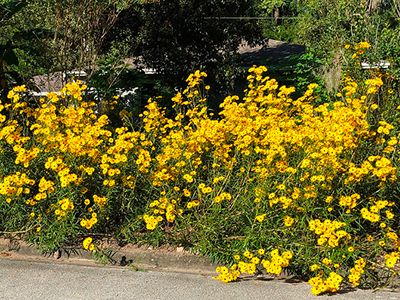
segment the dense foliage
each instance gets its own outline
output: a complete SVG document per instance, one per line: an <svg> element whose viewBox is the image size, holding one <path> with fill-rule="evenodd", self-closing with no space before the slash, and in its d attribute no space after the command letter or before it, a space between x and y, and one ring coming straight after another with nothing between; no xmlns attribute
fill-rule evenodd
<svg viewBox="0 0 400 300"><path fill-rule="evenodd" d="M240 69L238 57L236 53L239 43L244 39L251 42L261 39L261 26L256 22L245 20L228 21L220 20L219 17L230 16L236 17L244 15L249 16L256 14L255 1L140 1L136 0L124 1L92 0L94 1L67 1L63 0L29 1L3 1L2 10L11 5L25 4L23 9L14 14L7 23L0 23L0 44L10 41L16 46L19 63L10 69L19 73L26 82L34 75L58 71L85 70L90 80L96 70L103 68L103 62L108 60L113 61L114 73L102 88L106 88L114 83L123 79L117 76L120 72L121 66L127 67L121 60L134 56L141 59L133 62L135 68L150 68L157 71L160 85L176 89L189 73L200 68L206 70L216 85L221 87L219 91L232 89L234 80L243 73ZM130 81L124 81L125 86L135 87L138 81L134 78ZM15 81L9 79L15 86Z"/></svg>
<svg viewBox="0 0 400 300"><path fill-rule="evenodd" d="M167 83L176 87L186 80L187 74L200 68L208 73L210 80L217 83L220 88L226 92L233 89L233 84L236 78L241 74L240 70L239 57L236 50L244 39L251 43L261 40L261 28L257 22L246 20L225 20L220 17L244 17L253 16L257 13L255 3L257 1L208 1L200 0L188 1L174 0L155 3L142 4L139 11L136 7L126 12L123 29L127 29L134 19L140 17L140 43L138 49L147 65L163 74L163 80ZM129 35L136 34L133 29Z"/></svg>
<svg viewBox="0 0 400 300"><path fill-rule="evenodd" d="M351 1L326 1L304 0L291 1L283 0L263 0L260 5L264 8L265 16L272 19L267 21L269 33L280 39L292 41L323 49L338 50L343 43L363 40L367 40L375 47L374 51L378 51L395 46L395 41L385 46L382 41L390 41L382 33L386 28L399 35L400 4L397 0L383 1L379 0Z"/></svg>
<svg viewBox="0 0 400 300"><path fill-rule="evenodd" d="M205 85L206 73L197 71L189 76L186 89L172 98L175 114L171 117L151 98L141 116L142 127L139 131L133 127L130 112L122 110L120 115L124 124L118 128L110 127L107 115L99 115L95 103L84 100L86 87L79 82L69 83L59 94L51 93L37 102L25 99L23 86L14 88L8 96L12 104L1 105L0 156L0 229L2 234L24 233L26 238L46 251L54 251L76 240L83 242L83 246L97 254L104 252L97 242L102 235L115 237L125 242L172 243L190 247L219 261L233 260L229 267L220 267L216 278L226 282L234 280L243 273L254 274L257 270L279 275L284 268L296 273L309 276L313 293L334 292L345 284L376 287L397 276L396 266L399 256L398 152L400 108L396 103L399 91L393 88L390 73L375 68L361 73L359 63L371 45L364 42L345 46L349 64L343 75L341 93L331 102L318 105L317 84L311 84L300 98L291 98L295 88L282 86L265 74L266 67L251 67L245 97L231 96L224 99L219 117L207 111L206 96L209 86ZM114 106L118 99L110 99L109 105Z"/></svg>
<svg viewBox="0 0 400 300"><path fill-rule="evenodd" d="M356 43L362 40L369 42L373 47L364 58L363 63L368 63L372 65L383 62L390 62L392 70L391 74L396 78L399 78L400 70L400 59L398 55L400 48L398 42L400 38L400 2L396 0L384 1L376 0L354 1L325 1L303 0L290 1L282 0L265 0L260 2L261 10L260 14L263 18L264 35L270 38L306 45L307 49L306 55L298 60L289 61L289 65L296 69L296 74L293 78L293 84L299 81L310 79L314 82L320 83L325 95L332 96L338 92L340 77L344 55L343 46L348 43ZM296 66L301 66L297 70Z"/></svg>

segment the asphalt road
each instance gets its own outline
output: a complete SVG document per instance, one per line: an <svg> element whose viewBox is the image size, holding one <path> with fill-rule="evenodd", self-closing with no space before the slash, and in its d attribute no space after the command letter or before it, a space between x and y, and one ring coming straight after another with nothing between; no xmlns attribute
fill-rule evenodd
<svg viewBox="0 0 400 300"><path fill-rule="evenodd" d="M288 280L267 279L262 280L254 278L245 279L235 283L224 284L219 281L214 280L208 275L193 275L181 273L153 271L139 271L135 272L125 267L108 267L93 265L84 265L0 257L0 299L14 300L55 299L59 300L88 299L127 299L154 300L158 299L173 300L187 299L194 300L243 299L248 300L257 299L292 300L315 299L346 300L350 299L367 300L373 299L390 300L400 299L400 290L392 291L388 290L375 292L363 290L349 290L331 295L313 296L310 292L310 284Z"/></svg>

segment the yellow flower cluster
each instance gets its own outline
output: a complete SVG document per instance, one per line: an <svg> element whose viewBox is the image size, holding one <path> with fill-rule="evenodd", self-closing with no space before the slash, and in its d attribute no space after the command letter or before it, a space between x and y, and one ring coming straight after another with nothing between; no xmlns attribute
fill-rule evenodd
<svg viewBox="0 0 400 300"><path fill-rule="evenodd" d="M193 221L192 232L213 218L207 218L210 212L229 223L232 216L232 227L249 226L249 246L260 236L274 240L273 251L263 257L265 250L261 248L255 256L249 251L243 252L244 259L230 268L220 267L217 279L227 282L236 280L241 273L255 274L259 263L271 274L280 274L283 268L288 266L293 254L288 250L279 255L279 250L288 239L296 237L304 219L310 230L318 236L317 244L321 246L327 243L330 247L313 247L319 251L330 251L321 263L312 265L310 270L322 272L321 275L310 280L315 294L338 289L343 278L333 272L323 280L323 269L339 268L343 262L334 259L333 253L344 250L352 256L358 254L357 235L352 245L347 244L356 223L353 217L366 219L375 223L386 217L382 224L368 224L376 227L374 233L387 231L384 243L400 248L398 236L390 229L398 208L387 201L371 199L368 207L361 198L357 184L366 179L383 189L397 180L396 123L391 120L370 124L371 114L378 114L381 109L373 101L375 92L382 87L386 77L376 73L371 80L360 82L347 75L343 79L344 87L338 101L317 105L316 84L309 84L302 98L292 99L294 88L278 85L277 80L262 76L267 68L254 66L250 69L248 89L244 98L229 96L224 99L218 118L208 111L202 89L205 72L197 71L187 79L188 87L172 99L176 113L173 117L153 99L149 99L145 110L140 116L144 126L138 131L128 128L129 111L120 112L125 123L124 127L114 128L106 115L96 115L100 108L82 99L84 88L78 82L69 84L59 93L50 93L33 108L21 101L20 93L24 91L24 87L14 89L10 93L11 105L0 105L0 110L9 109L12 113L10 118L0 114L0 147L3 155L12 158L14 165L0 174L0 195L4 197L7 207L21 199L28 205L38 205L30 208L48 213L54 211L58 220L81 223L81 229L96 230L109 212L132 213L134 205L149 205L143 217L128 218L145 224L147 230L185 228L183 222L189 219ZM398 258L397 251L386 256L386 266L393 266ZM376 145L372 152L358 152L360 145ZM356 56L360 56L368 44L360 43L355 46ZM41 228L40 235L48 228L39 220L35 220L34 228ZM84 240L85 249L96 249L90 238ZM353 270L364 269L363 261L359 260ZM351 282L360 282L357 273L352 273ZM229 238L240 240L243 234ZM300 243L316 243L311 239ZM275 224L281 228L266 228ZM385 215L379 212L386 208Z"/></svg>
<svg viewBox="0 0 400 300"><path fill-rule="evenodd" d="M357 205L357 199L358 201L360 199L360 195L356 193L349 196L341 196L339 200L339 205L344 207L348 207L346 213L350 213L353 208Z"/></svg>
<svg viewBox="0 0 400 300"><path fill-rule="evenodd" d="M196 106L194 100L195 90L201 82L202 73L198 72L188 78L189 88L182 94L178 94L173 100L178 111L174 120L166 118L164 111L151 99L143 116L146 131L150 133L152 140L159 140L162 146L161 151L155 158L155 170L150 178L155 186L171 184L180 178L190 184L196 180L196 169L202 166L204 171L209 167L219 171L223 165L229 171L239 163L233 155L233 146L244 156L254 153L260 157L251 170L257 178L265 179L276 174L296 174L298 170L296 165L291 165L288 160L290 152L295 148L307 149L308 157L300 167L314 171L314 166L342 169L346 162L338 157L344 150L356 147L357 133L362 135L369 126L363 119L364 115L359 106L347 107L339 102L334 104L335 110L328 109L326 105L315 108L307 102L314 99L313 92L317 85L310 85L304 97L295 101L289 97L295 89L283 87L278 89L277 81L261 75L267 70L263 67L254 67L249 71L253 73L244 103L239 103L237 96L227 97L221 105L221 120L210 120L202 103ZM282 203L283 210L289 208L293 201L301 196L300 191L294 191L292 197L282 195L270 199L270 204ZM216 202L232 198L230 194L218 193L219 188L206 191L207 186L199 189L203 196L210 192ZM326 175L320 174L304 176L305 181L308 177L311 182L320 182L328 187L334 173ZM214 159L212 166L203 165L201 157L208 150ZM226 181L226 176L221 174L213 178L213 185ZM305 194L306 198L317 196L317 190L310 188ZM189 208L195 207L198 203L196 199L190 199L184 207ZM292 115L297 113L301 122L293 122ZM293 221L287 217L285 223L288 227ZM184 115L189 118L189 122L184 124ZM146 161L150 163L152 156L148 155ZM139 163L145 158L145 149ZM185 102L185 95L192 94ZM240 168L240 174L244 172L245 168ZM256 203L261 201L257 195ZM327 143L319 143L323 139ZM257 219L263 219L261 214Z"/></svg>
<svg viewBox="0 0 400 300"><path fill-rule="evenodd" d="M220 280L225 283L226 283L238 280L237 279L240 275L240 271L236 270L235 271L236 265L235 268L232 270L231 270L224 266L220 267L217 267L216 272L221 274L217 275L219 276L213 277L213 279Z"/></svg>
<svg viewBox="0 0 400 300"><path fill-rule="evenodd" d="M270 260L262 259L262 260L257 256L253 255L250 251L246 250L242 255L250 261L246 262L240 259L240 255L235 255L235 259L240 261L238 263L233 265L230 270L226 267L218 267L216 271L222 273L218 276L213 279L218 279L223 282L227 282L234 281L242 274L246 273L250 274L254 274L257 269L257 265L261 264L265 268L267 272L278 275L282 272L282 268L287 267L289 264L290 259L292 259L293 255L291 251L284 251L280 256L278 248L270 252ZM261 256L265 255L265 249L258 249L258 255Z"/></svg>
<svg viewBox="0 0 400 300"><path fill-rule="evenodd" d="M322 263L326 265L327 266L331 265L332 264L332 260L328 258L324 258L322 261Z"/></svg>
<svg viewBox="0 0 400 300"><path fill-rule="evenodd" d="M257 265L260 261L260 259L256 256L250 255L250 252L247 256L246 253L245 251L244 256L247 257L250 261L251 262L239 261L237 265L240 273L239 274L245 273L247 272L249 274L253 274L255 273L257 269Z"/></svg>
<svg viewBox="0 0 400 300"><path fill-rule="evenodd" d="M198 69L197 71L189 76L186 81L188 82L188 87L191 89L197 86L202 80L202 78L207 76L208 75L204 72L200 72ZM184 93L185 95L185 92Z"/></svg>
<svg viewBox="0 0 400 300"><path fill-rule="evenodd" d="M351 162L348 171L349 176L345 179L345 183L354 182L359 182L366 176L371 172L375 169L374 168L370 162L369 160L363 162L360 168L357 168L355 164Z"/></svg>
<svg viewBox="0 0 400 300"><path fill-rule="evenodd" d="M229 193L224 192L214 198L214 202L217 203L218 203L224 200L231 200L232 198L231 194Z"/></svg>
<svg viewBox="0 0 400 300"><path fill-rule="evenodd" d="M354 45L354 49L357 51L352 54L352 59L360 58L359 57L360 54L361 56L364 52L363 48L364 49L370 48L372 46L367 42L359 42L361 43L357 43ZM345 45L345 49L350 49L351 46L349 45Z"/></svg>
<svg viewBox="0 0 400 300"><path fill-rule="evenodd" d="M294 219L289 216L285 215L287 216L284 216L284 220L285 226L289 227L293 225L294 221Z"/></svg>
<svg viewBox="0 0 400 300"><path fill-rule="evenodd" d="M258 215L256 216L256 220L259 222L263 222L266 216L266 214L261 214L263 215Z"/></svg>
<svg viewBox="0 0 400 300"><path fill-rule="evenodd" d="M29 179L27 175L28 174L17 172L15 174L7 176L1 179L4 182L0 182L0 193L1 195L12 196L20 196L23 192L28 193L29 193L30 189L24 186L30 185L34 185L35 181L31 179Z"/></svg>
<svg viewBox="0 0 400 300"><path fill-rule="evenodd" d="M281 203L283 209L287 209L292 203L292 199L288 197L284 196L280 196L282 197L274 197L273 199L269 200L269 204L271 208L274 204ZM268 195L271 196L271 195L272 194Z"/></svg>
<svg viewBox="0 0 400 300"><path fill-rule="evenodd" d="M385 263L388 268L393 268L397 261L400 257L400 252L393 252L390 254L385 255Z"/></svg>
<svg viewBox="0 0 400 300"><path fill-rule="evenodd" d="M367 91L367 94L376 94L378 90L378 86L379 87L383 85L383 82L381 78L379 77L377 77L373 79L369 79L365 81L365 84L369 86L370 86Z"/></svg>
<svg viewBox="0 0 400 300"><path fill-rule="evenodd" d="M97 195L93 195L93 201L101 208L105 206L107 202L107 197L100 197Z"/></svg>
<svg viewBox="0 0 400 300"><path fill-rule="evenodd" d="M83 242L83 246L85 250L86 249L92 251L95 249L95 245L93 244L92 243L93 239L91 237L87 237Z"/></svg>
<svg viewBox="0 0 400 300"><path fill-rule="evenodd" d="M355 44L355 48L356 50L370 48L371 46L368 42L362 41L364 42L360 42Z"/></svg>
<svg viewBox="0 0 400 300"><path fill-rule="evenodd" d="M198 200L195 200L188 202L186 206L187 206L188 210L189 209L196 207L200 205L200 201Z"/></svg>
<svg viewBox="0 0 400 300"><path fill-rule="evenodd" d="M150 203L149 207L154 208L153 210L153 214L155 215L159 214L160 215L165 214L166 220L170 223L174 221L177 215L181 215L183 213L183 209L176 209L176 204L182 200L179 198L175 200L176 199L169 199L165 197L160 197L159 199L154 201ZM193 200L195 201L190 202L187 204L188 208L191 208L199 205L201 203L197 200Z"/></svg>
<svg viewBox="0 0 400 300"><path fill-rule="evenodd" d="M91 218L89 219L83 218L80 223L81 226L89 230L94 225L98 222L97 215L97 213L93 212L91 214Z"/></svg>
<svg viewBox="0 0 400 300"><path fill-rule="evenodd" d="M57 221L61 219L61 217L65 217L68 213L68 211L72 211L74 209L74 205L72 201L71 202L69 198L65 198L63 199L58 201L57 205L52 204L51 206L55 209L54 212L57 217Z"/></svg>
<svg viewBox="0 0 400 300"><path fill-rule="evenodd" d="M313 295L318 295L322 293L327 291L331 292L335 292L339 289L340 285L340 284L343 280L342 276L334 272L331 272L326 280L324 280L320 277L319 276L311 278L308 282L312 287L311 291Z"/></svg>
<svg viewBox="0 0 400 300"><path fill-rule="evenodd" d="M360 278L363 273L364 273L364 269L366 265L365 259L361 258L355 261L355 265L354 267L350 269L350 275L348 276L349 282L356 286L360 285Z"/></svg>
<svg viewBox="0 0 400 300"><path fill-rule="evenodd" d="M389 135L391 130L394 129L394 126L384 121L379 121L380 126L378 127L377 132L378 133L382 133L386 135Z"/></svg>
<svg viewBox="0 0 400 300"><path fill-rule="evenodd" d="M392 165L391 161L384 157L378 157L375 162L376 168L372 173L383 181L386 181L387 177L387 176L391 175L390 180L391 181L393 181L397 179L396 174L395 176L396 171L396 167Z"/></svg>
<svg viewBox="0 0 400 300"><path fill-rule="evenodd" d="M154 230L159 222L160 222L164 219L160 216L156 217L154 216L150 216L146 214L143 216L143 220L144 220L146 224L146 228L149 230Z"/></svg>
<svg viewBox="0 0 400 300"><path fill-rule="evenodd" d="M43 177L42 177L39 183L39 192L42 193L46 191L47 191L48 195L49 194L55 191L54 185L54 182L50 180L47 180Z"/></svg>
<svg viewBox="0 0 400 300"><path fill-rule="evenodd" d="M262 260L261 263L268 273L279 275L282 271L282 268L287 267L289 264L290 259L294 256L293 255L290 251L286 251L282 253L282 255L279 254L279 251L280 250L276 249L270 252L271 259L269 260Z"/></svg>
<svg viewBox="0 0 400 300"><path fill-rule="evenodd" d="M362 218L370 221L374 223L379 222L381 221L381 217L379 214L380 210L385 207L389 204L388 201L378 201L376 205L372 205L369 209L365 207L360 210L362 217Z"/></svg>
<svg viewBox="0 0 400 300"><path fill-rule="evenodd" d="M71 202L69 198L65 198L61 200L57 203L60 205L61 209L65 211L69 210L73 210L74 209L74 205L72 201Z"/></svg>
<svg viewBox="0 0 400 300"><path fill-rule="evenodd" d="M15 145L13 148L14 150L17 154L17 156L15 160L15 164L17 165L21 163L23 163L23 165L26 169L27 168L29 167L29 163L32 159L36 158L41 151L41 150L34 145L32 147L29 151L26 151L26 149L22 148L21 145Z"/></svg>
<svg viewBox="0 0 400 300"><path fill-rule="evenodd" d="M322 222L318 219L309 221L309 229L315 233L320 236L317 241L318 245L323 245L327 240L330 247L336 247L339 245L340 239L346 237L351 240L351 235L344 230L337 230L340 228L347 225L347 224L343 222L333 221L327 219Z"/></svg>
<svg viewBox="0 0 400 300"><path fill-rule="evenodd" d="M389 229L388 228L388 232L386 234L387 238L391 240L396 248L400 251L400 239L397 234Z"/></svg>

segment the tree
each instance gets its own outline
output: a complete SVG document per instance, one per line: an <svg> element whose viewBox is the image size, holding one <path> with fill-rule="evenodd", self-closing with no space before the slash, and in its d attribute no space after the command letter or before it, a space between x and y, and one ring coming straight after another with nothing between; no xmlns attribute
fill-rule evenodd
<svg viewBox="0 0 400 300"><path fill-rule="evenodd" d="M162 83L170 87L175 87L184 83L187 75L196 69L201 69L209 73L208 82L213 83L225 91L232 89L234 81L242 72L239 66L238 48L243 39L253 43L262 39L260 22L256 20L241 19L241 17L252 17L257 15L257 1L221 0L214 1L206 0L161 0L157 1L127 0L112 1L108 0L30 0L24 9L25 13L12 16L12 26L0 28L0 41L2 36L19 43L16 37L23 33L27 44L16 53L19 60L18 71L28 77L38 74L78 69L86 71L90 77L96 69L100 58L110 57L115 61L128 55L141 56L147 67L157 70Z"/></svg>
<svg viewBox="0 0 400 300"><path fill-rule="evenodd" d="M326 50L337 49L350 42L357 42L362 40L366 40L380 47L387 43L386 37L380 34L386 27L392 31L394 35L398 34L400 26L399 23L399 0L391 0L387 1L377 0L322 1L318 0L298 0L294 1L284 0L263 0L262 5L265 10L265 16L271 16L271 12L275 9L280 9L281 24L276 27L276 22L270 21L265 22L267 34L272 37L277 37L284 40L305 44L310 47L315 47Z"/></svg>
<svg viewBox="0 0 400 300"><path fill-rule="evenodd" d="M70 0L33 0L29 1L11 1L12 2L25 2L24 13L10 16L7 26L0 26L0 41L5 37L17 44L23 39L28 42L31 51L26 51L26 47L18 55L22 61L33 61L37 63L31 67L38 72L39 64L44 72L61 71L76 69L84 69L91 74L96 66L96 62L99 56L99 51L106 35L113 27L120 13L138 0L120 0L116 1L102 0L90 0L86 1ZM35 71L29 70L30 76ZM2 1L8 3L10 1Z"/></svg>
<svg viewBox="0 0 400 300"><path fill-rule="evenodd" d="M373 46L365 59L371 64L383 61L390 61L391 74L397 79L400 72L400 59L398 55L400 48L399 44L400 36L399 0L345 0L334 1L322 0L263 0L260 5L263 5L265 20L265 35L271 38L302 44L310 48L318 49L327 62L316 72L325 79L327 86L338 87L338 77L341 67L339 62L345 53L343 47L347 44L353 44L363 41L367 41ZM278 8L280 12L280 23L274 20L273 13Z"/></svg>
<svg viewBox="0 0 400 300"><path fill-rule="evenodd" d="M124 1L92 0L88 1L66 0L49 0L40 2L34 1L32 8L37 9L40 3L40 11L48 16L45 20L46 26L53 31L50 39L41 40L42 46L45 50L46 54L50 56L57 68L62 70L83 69L89 72L89 76L94 71L102 44L107 33L112 29L122 10L127 8L135 1Z"/></svg>
<svg viewBox="0 0 400 300"><path fill-rule="evenodd" d="M0 40L0 98L3 102L7 102L7 96L9 89L9 85L8 81L10 78L18 82L22 81L21 80L19 74L10 70L8 70L10 66L15 66L19 64L18 59L14 51L15 45L13 45L12 41L8 39ZM0 27L5 27L10 25L12 17L16 14L27 5L26 1L20 0L18 1L4 1L0 2Z"/></svg>
<svg viewBox="0 0 400 300"><path fill-rule="evenodd" d="M121 14L116 27L125 29L125 36L138 36L138 42L133 45L133 53L142 56L144 62L148 67L156 70L161 75L164 82L171 86L179 86L185 80L189 73L197 69L201 69L209 73L209 82L215 82L224 89L231 89L235 78L240 74L239 61L237 50L243 39L251 43L262 40L260 23L256 20L241 19L238 17L250 17L256 14L256 1L240 1L236 0L226 1L219 0L215 1L203 0L162 0L158 1L145 1L132 7ZM114 32L108 35L114 37ZM234 19L223 19L229 17Z"/></svg>

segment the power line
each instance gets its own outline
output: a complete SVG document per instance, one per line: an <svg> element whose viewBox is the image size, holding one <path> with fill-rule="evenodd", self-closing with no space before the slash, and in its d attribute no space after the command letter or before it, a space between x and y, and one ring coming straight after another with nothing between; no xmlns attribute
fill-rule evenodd
<svg viewBox="0 0 400 300"><path fill-rule="evenodd" d="M274 19L272 20L281 19L297 19L302 17L204 17L204 19L211 19L228 20L250 20L267 19Z"/></svg>

